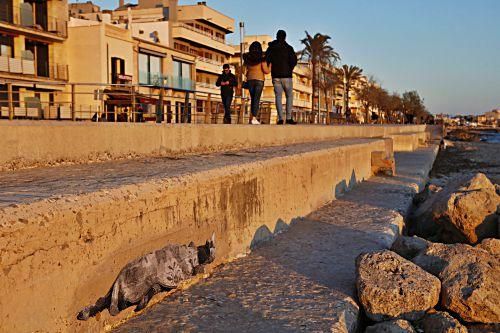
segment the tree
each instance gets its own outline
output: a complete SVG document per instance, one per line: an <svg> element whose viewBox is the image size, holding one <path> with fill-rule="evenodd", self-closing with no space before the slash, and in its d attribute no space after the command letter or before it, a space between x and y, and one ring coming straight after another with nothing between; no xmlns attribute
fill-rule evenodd
<svg viewBox="0 0 500 333"><path fill-rule="evenodd" d="M304 46L304 48L301 52L301 57L306 59L312 63L312 75L313 97L313 104L312 111L314 112L315 108L314 101L314 97L318 97L320 87L319 82L319 72L321 68L329 65L333 65L336 61L340 60L340 56L329 43L331 37L317 32L313 37L305 30L306 38L302 39L301 42ZM320 109L318 104L318 111Z"/></svg>
<svg viewBox="0 0 500 333"><path fill-rule="evenodd" d="M403 111L409 123L413 123L414 118L417 123L421 122L425 122L429 117L432 117L425 107L423 99L420 97L417 91L408 91L403 94L402 99Z"/></svg>
<svg viewBox="0 0 500 333"><path fill-rule="evenodd" d="M362 74L362 69L356 66L343 65L339 70L341 78L342 78L344 87L344 102L343 109L345 114L349 108L349 93L351 89L355 82L361 78Z"/></svg>
<svg viewBox="0 0 500 333"><path fill-rule="evenodd" d="M370 109L376 106L378 101L378 96L380 88L378 84L372 76L369 80L358 89L356 89L356 94L361 102L363 106L365 113L366 123L370 123L370 117L369 113Z"/></svg>
<svg viewBox="0 0 500 333"><path fill-rule="evenodd" d="M334 97L336 87L340 85L341 80L337 72L334 67L328 67L323 70L320 75L318 84L320 89L319 94L322 90L325 100L326 109L327 115L327 123L330 124L329 114L330 116L330 111L329 106Z"/></svg>

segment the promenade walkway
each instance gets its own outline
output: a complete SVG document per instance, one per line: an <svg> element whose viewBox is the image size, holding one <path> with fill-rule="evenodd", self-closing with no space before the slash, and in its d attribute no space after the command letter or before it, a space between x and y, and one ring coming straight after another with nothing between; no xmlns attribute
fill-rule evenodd
<svg viewBox="0 0 500 333"><path fill-rule="evenodd" d="M185 291L179 291L116 329L115 332L341 332L355 332L358 324L359 314L354 284L355 272L355 259L361 252L387 248L392 242L402 224L402 217L410 206L413 195L422 186L434 160L435 148L420 148L416 152L396 153L397 177L374 177L362 183L340 198L292 224L288 231L259 247L249 255L217 268L211 277Z"/></svg>

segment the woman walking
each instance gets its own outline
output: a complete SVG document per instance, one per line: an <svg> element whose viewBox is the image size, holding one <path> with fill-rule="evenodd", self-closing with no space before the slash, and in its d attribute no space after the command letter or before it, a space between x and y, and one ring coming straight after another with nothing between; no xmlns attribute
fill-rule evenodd
<svg viewBox="0 0 500 333"><path fill-rule="evenodd" d="M254 41L249 48L249 52L244 54L243 59L248 72L246 72L247 84L251 99L251 109L250 124L261 124L257 119L257 115L259 110L260 100L264 86L265 75L270 73L270 65L267 64L261 45L258 41Z"/></svg>

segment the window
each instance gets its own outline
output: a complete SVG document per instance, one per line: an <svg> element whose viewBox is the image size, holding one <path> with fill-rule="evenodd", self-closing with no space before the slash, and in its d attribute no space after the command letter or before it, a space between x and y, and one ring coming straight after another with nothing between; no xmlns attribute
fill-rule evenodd
<svg viewBox="0 0 500 333"><path fill-rule="evenodd" d="M173 71L173 85L172 83L173 88L181 89L186 90L191 90L191 64L179 61L173 61L174 68Z"/></svg>
<svg viewBox="0 0 500 333"><path fill-rule="evenodd" d="M161 58L157 56L141 53L139 53L139 84L145 84L160 85L161 75L162 75L161 66Z"/></svg>
<svg viewBox="0 0 500 333"><path fill-rule="evenodd" d="M120 58L115 57L111 57L111 79L113 84L121 83L120 82L119 75L124 75L125 73L125 60Z"/></svg>

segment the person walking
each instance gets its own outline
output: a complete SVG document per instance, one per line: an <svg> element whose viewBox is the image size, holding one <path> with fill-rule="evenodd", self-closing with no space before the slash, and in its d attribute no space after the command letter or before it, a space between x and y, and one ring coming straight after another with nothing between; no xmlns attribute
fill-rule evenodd
<svg viewBox="0 0 500 333"><path fill-rule="evenodd" d="M232 74L230 68L229 64L223 64L223 72L219 76L216 83L216 86L221 88L221 97L224 108L224 124L231 124L231 106L234 94L234 89L237 85L237 80L234 74Z"/></svg>
<svg viewBox="0 0 500 333"><path fill-rule="evenodd" d="M278 124L280 125L284 123L283 115L282 96L284 91L286 98L286 124L297 124L292 118L293 96L293 70L297 64L297 56L292 46L289 45L286 41L286 32L282 30L279 30L276 35L276 39L270 43L266 53L266 57L267 63L271 65L271 72L275 95L275 101L278 114Z"/></svg>
<svg viewBox="0 0 500 333"><path fill-rule="evenodd" d="M261 43L254 41L249 48L249 52L243 55L244 63L247 70L246 72L247 84L251 99L251 109L250 124L260 124L257 118L260 105L260 100L264 86L265 79L265 75L270 73L270 67L267 63L265 56L263 52Z"/></svg>

